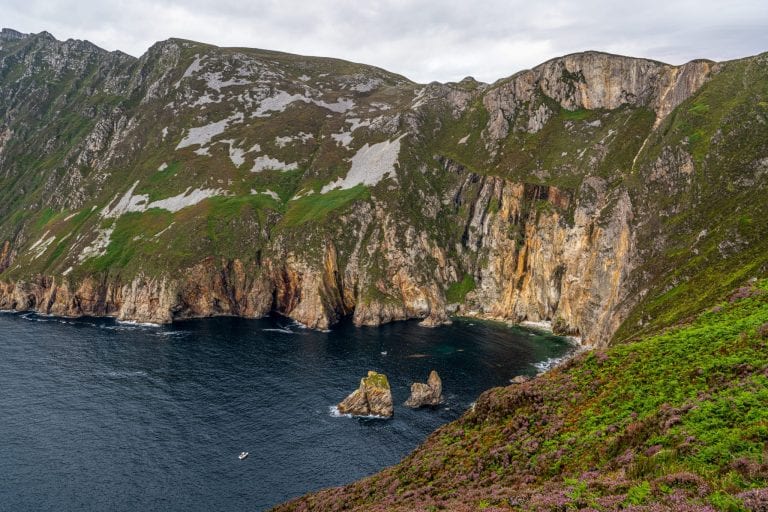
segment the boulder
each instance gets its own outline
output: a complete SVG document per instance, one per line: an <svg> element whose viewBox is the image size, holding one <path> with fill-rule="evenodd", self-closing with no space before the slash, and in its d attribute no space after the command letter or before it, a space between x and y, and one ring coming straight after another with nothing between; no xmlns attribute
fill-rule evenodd
<svg viewBox="0 0 768 512"><path fill-rule="evenodd" d="M531 380L531 378L527 376L523 375L519 375L509 380L511 383L516 384L522 384Z"/></svg>
<svg viewBox="0 0 768 512"><path fill-rule="evenodd" d="M387 377L383 374L378 373L374 371L369 371L367 377L362 378L358 389L353 392L338 405L338 411L343 414L350 414L356 416L370 416L391 417L393 414L393 401L390 387Z"/></svg>
<svg viewBox="0 0 768 512"><path fill-rule="evenodd" d="M437 406L442 400L442 382L437 372L432 369L426 384L422 383L413 383L411 387L411 394L404 405L413 408L417 408L425 406Z"/></svg>

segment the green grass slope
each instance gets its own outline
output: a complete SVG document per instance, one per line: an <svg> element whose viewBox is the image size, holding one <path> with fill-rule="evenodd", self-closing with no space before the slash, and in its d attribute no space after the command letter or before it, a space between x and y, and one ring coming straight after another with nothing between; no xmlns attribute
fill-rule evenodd
<svg viewBox="0 0 768 512"><path fill-rule="evenodd" d="M527 383L486 391L462 418L441 428L400 464L347 487L323 491L279 507L274 510L458 511L469 510L764 510L768 503L768 308L768 279L739 289L729 299L703 313L690 323L638 341L580 355L564 366Z"/></svg>

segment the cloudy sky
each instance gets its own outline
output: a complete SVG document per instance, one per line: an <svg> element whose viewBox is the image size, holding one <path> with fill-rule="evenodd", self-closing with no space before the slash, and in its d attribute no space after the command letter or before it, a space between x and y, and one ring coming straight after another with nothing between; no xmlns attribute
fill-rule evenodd
<svg viewBox="0 0 768 512"><path fill-rule="evenodd" d="M336 57L376 65L421 82L458 80L469 74L482 81L493 81L560 55L590 49L651 58L677 64L699 57L723 60L768 51L768 0L649 0L626 2L611 0L492 0L488 1L424 0L382 0L374 2L355 0L214 0L0 0L0 24L25 32L49 31L59 39L86 39L109 50L118 49L139 57L154 41L179 37L225 46L247 46L304 54Z"/></svg>

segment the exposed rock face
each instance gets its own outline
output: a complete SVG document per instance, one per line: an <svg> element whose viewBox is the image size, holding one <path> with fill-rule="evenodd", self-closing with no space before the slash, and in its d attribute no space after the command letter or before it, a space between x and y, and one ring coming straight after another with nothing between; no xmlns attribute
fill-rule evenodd
<svg viewBox="0 0 768 512"><path fill-rule="evenodd" d="M9 241L5 241L0 248L0 273L2 273L5 269L9 267L12 262L12 257L11 245Z"/></svg>
<svg viewBox="0 0 768 512"><path fill-rule="evenodd" d="M413 408L418 408L426 406L438 406L442 400L442 382L437 372L432 370L429 375L428 380L426 384L417 382L412 384L410 396L404 405Z"/></svg>
<svg viewBox="0 0 768 512"><path fill-rule="evenodd" d="M113 316L120 320L159 323L167 323L173 320L197 317L232 315L256 318L266 315L272 307L271 288L263 281L252 277L252 269L246 269L238 259L232 262L216 262L212 259L208 259L188 271L185 280L138 276L125 285L118 280L97 281L92 278L86 278L75 287L66 277L60 278L39 277L33 281L17 282L0 282L0 309L33 310L43 313L67 317L88 316Z"/></svg>
<svg viewBox="0 0 768 512"><path fill-rule="evenodd" d="M718 65L709 61L699 60L678 67L644 59L629 59L625 57L597 52L584 52L550 60L530 70L518 73L503 85L490 91L482 100L491 115L485 133L489 141L498 141L505 137L526 108L526 118L531 119L526 129L532 133L539 131L546 120L546 106L536 105L535 96L539 92L556 101L563 107L570 110L583 109L615 109L623 105L643 105L656 111L656 126L677 106L699 88Z"/></svg>
<svg viewBox="0 0 768 512"><path fill-rule="evenodd" d="M343 414L350 414L356 416L378 416L388 418L393 415L393 399L388 381L385 375L373 371L369 371L367 376L361 379L360 387L343 400L338 406L339 412Z"/></svg>

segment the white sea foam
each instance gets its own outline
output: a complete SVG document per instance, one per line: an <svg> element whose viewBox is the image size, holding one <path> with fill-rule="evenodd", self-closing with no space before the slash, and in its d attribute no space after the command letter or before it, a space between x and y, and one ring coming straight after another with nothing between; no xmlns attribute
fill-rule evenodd
<svg viewBox="0 0 768 512"><path fill-rule="evenodd" d="M339 412L338 406L329 406L329 416L339 418L343 417L348 418L373 419L389 419L391 418L383 416L375 415L364 415L360 416L349 414L344 414Z"/></svg>
<svg viewBox="0 0 768 512"><path fill-rule="evenodd" d="M329 406L329 413L331 417L343 417L352 418L352 414L344 414L340 413L337 406Z"/></svg>
<svg viewBox="0 0 768 512"><path fill-rule="evenodd" d="M140 322L129 320L116 320L117 324L125 326L144 327L158 328L164 325L156 323L148 322Z"/></svg>
<svg viewBox="0 0 768 512"><path fill-rule="evenodd" d="M544 373L558 366L573 356L569 353L568 355L560 357L552 357L545 360L532 364L537 369L538 373Z"/></svg>
<svg viewBox="0 0 768 512"><path fill-rule="evenodd" d="M160 331L155 333L153 333L157 336L182 337L187 336L187 332L183 331Z"/></svg>
<svg viewBox="0 0 768 512"><path fill-rule="evenodd" d="M308 327L306 325L302 323L297 320L292 320L290 324L288 325L291 327L301 329L308 329Z"/></svg>
<svg viewBox="0 0 768 512"><path fill-rule="evenodd" d="M577 342L578 338L570 337L565 337L572 345L573 349L568 351L566 354L559 357L551 357L543 361L537 363L533 363L533 365L537 370L539 374L544 373L559 366L582 352L587 350Z"/></svg>
<svg viewBox="0 0 768 512"><path fill-rule="evenodd" d="M294 332L288 329L282 328L265 328L260 330L267 332L277 332L285 334L294 334Z"/></svg>

